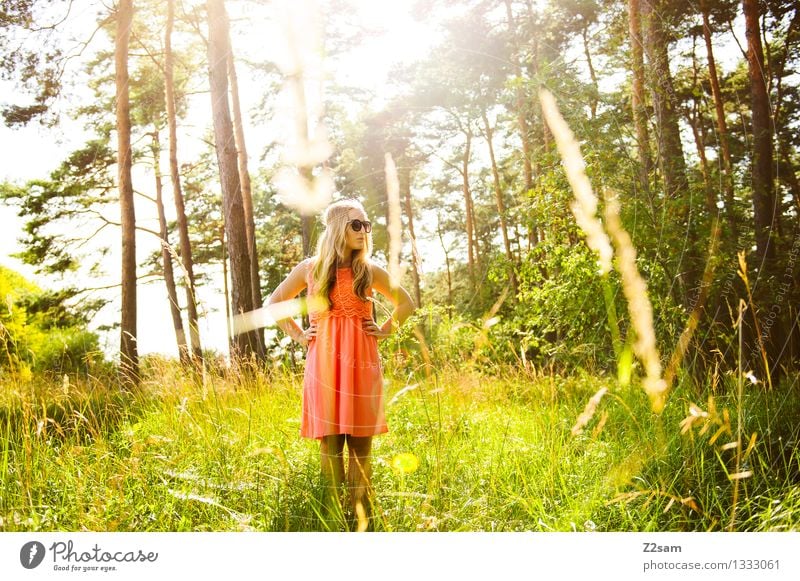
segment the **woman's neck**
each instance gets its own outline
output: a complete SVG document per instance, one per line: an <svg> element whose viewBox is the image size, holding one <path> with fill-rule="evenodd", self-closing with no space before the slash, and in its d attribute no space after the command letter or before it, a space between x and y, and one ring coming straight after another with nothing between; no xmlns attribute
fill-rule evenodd
<svg viewBox="0 0 800 581"><path fill-rule="evenodd" d="M348 256L348 257L342 259L338 261L337 262L337 267L340 268L344 268L351 267L352 263L352 256Z"/></svg>

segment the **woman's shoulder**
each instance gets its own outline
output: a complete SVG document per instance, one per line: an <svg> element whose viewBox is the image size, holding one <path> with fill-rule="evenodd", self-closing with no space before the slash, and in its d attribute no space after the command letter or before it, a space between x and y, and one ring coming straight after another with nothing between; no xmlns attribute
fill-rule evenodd
<svg viewBox="0 0 800 581"><path fill-rule="evenodd" d="M369 265L373 286L381 287L386 285L389 280L389 273L385 268L378 264L370 260Z"/></svg>
<svg viewBox="0 0 800 581"><path fill-rule="evenodd" d="M306 275L306 277L310 275L316 263L317 258L316 256L312 256L304 259L298 266L302 268Z"/></svg>
<svg viewBox="0 0 800 581"><path fill-rule="evenodd" d="M367 264L373 276L377 274L379 275L384 274L388 274L387 270L383 267L374 261L370 260Z"/></svg>
<svg viewBox="0 0 800 581"><path fill-rule="evenodd" d="M306 278L311 271L313 264L313 257L302 260L294 266L289 276L294 279L299 277Z"/></svg>

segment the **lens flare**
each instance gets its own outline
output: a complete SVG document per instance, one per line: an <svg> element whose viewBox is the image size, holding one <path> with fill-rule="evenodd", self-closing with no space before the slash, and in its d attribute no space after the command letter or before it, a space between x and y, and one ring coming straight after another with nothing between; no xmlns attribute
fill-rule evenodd
<svg viewBox="0 0 800 581"><path fill-rule="evenodd" d="M393 458L391 465L394 470L399 473L404 474L412 473L417 470L419 463L418 457L411 453L400 453Z"/></svg>

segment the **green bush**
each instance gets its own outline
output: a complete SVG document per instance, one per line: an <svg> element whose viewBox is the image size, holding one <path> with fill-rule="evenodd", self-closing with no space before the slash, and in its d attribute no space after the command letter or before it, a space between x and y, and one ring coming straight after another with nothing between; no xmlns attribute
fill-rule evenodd
<svg viewBox="0 0 800 581"><path fill-rule="evenodd" d="M0 266L0 373L14 373L26 378L32 371L46 371L60 374L85 370L104 359L99 347L99 336L87 328L87 316L67 304L69 292L57 293L44 291L14 271Z"/></svg>

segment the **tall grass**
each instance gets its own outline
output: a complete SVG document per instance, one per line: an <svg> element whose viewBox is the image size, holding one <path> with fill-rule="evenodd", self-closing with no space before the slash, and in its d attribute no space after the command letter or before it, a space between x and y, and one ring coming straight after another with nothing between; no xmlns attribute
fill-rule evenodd
<svg viewBox="0 0 800 581"><path fill-rule="evenodd" d="M572 377L507 369L500 375L443 365L435 373L387 374L389 433L374 440L375 531L443 531L722 530L736 513L734 530L797 530L800 520L800 456L797 445L800 422L784 422L800 402L795 394L745 389L739 414L734 396L720 395L696 409L694 419L683 418L698 388L679 382L658 422L643 391L634 389L609 391L578 437L570 433L576 416L599 387L613 387L615 378L581 373ZM155 360L145 369L143 389L137 394L122 394L109 382L85 378L65 384L50 383L6 384L0 409L0 531L242 531L344 530L344 521L323 519L317 443L299 438L301 377L284 371L257 369L234 375L222 371L192 378L176 363ZM741 420L745 434L757 434L754 445L742 451L741 467L754 473L741 483L736 502L729 474L735 469L737 449L731 447L730 427ZM734 377L723 377L725 393L733 393ZM765 416L766 401L780 416Z"/></svg>

